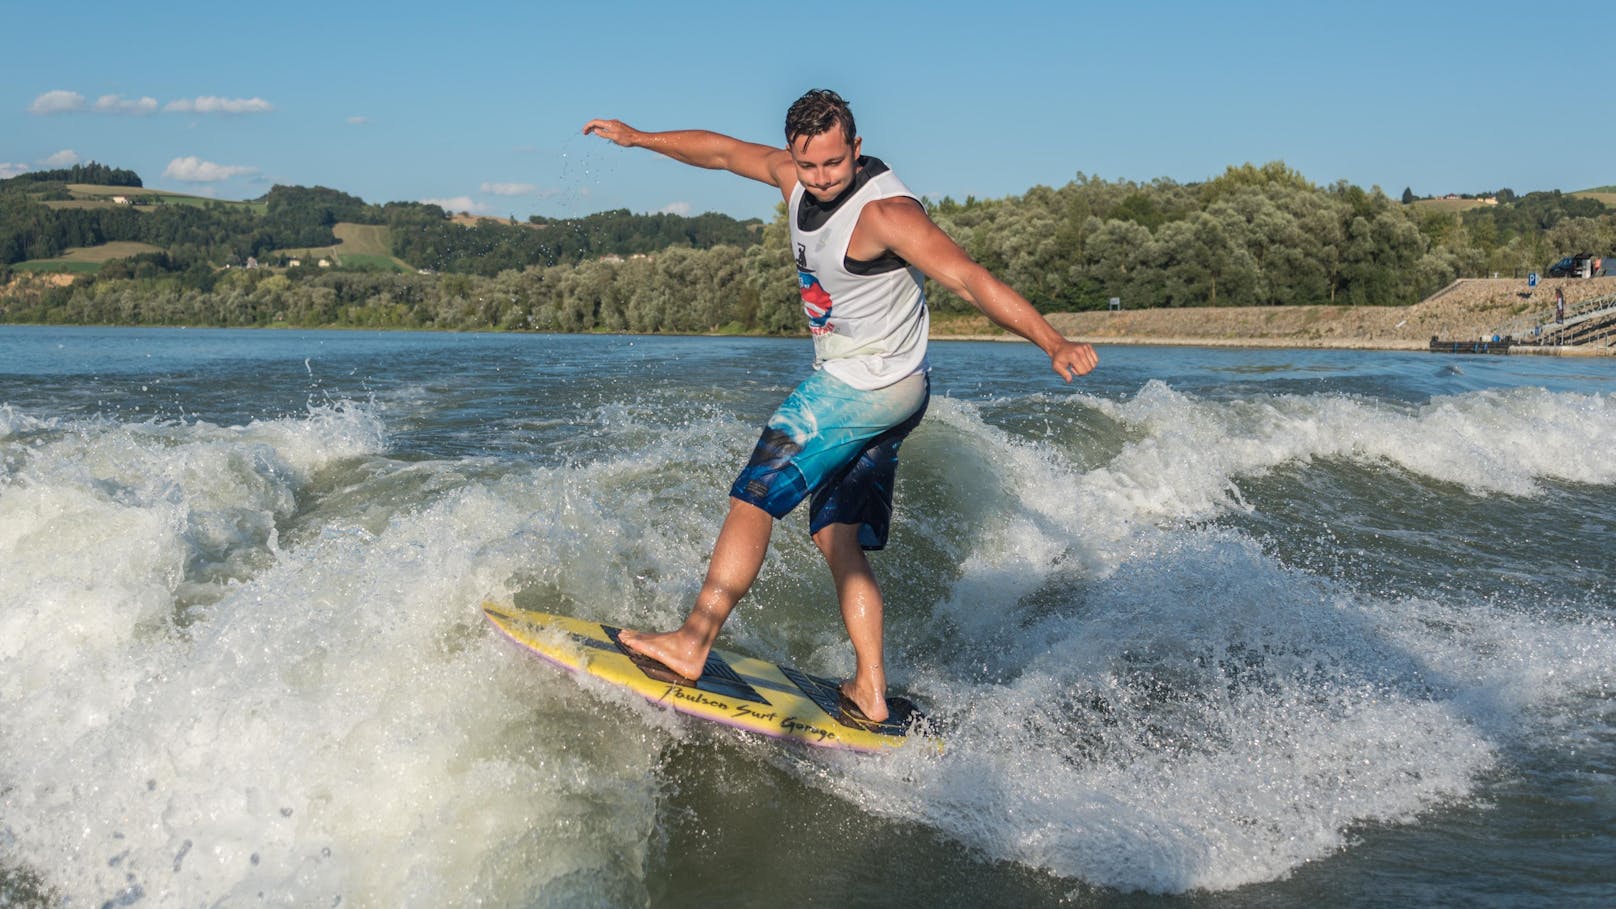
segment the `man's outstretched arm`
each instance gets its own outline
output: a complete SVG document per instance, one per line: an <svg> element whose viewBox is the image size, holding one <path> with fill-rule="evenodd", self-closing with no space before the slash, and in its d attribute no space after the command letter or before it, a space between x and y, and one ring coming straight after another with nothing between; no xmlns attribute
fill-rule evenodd
<svg viewBox="0 0 1616 909"><path fill-rule="evenodd" d="M865 207L858 230L871 229L870 237L978 309L998 325L1034 343L1050 357L1052 368L1068 382L1093 370L1099 361L1091 345L1067 341L1027 300L972 259L934 223L916 201L905 198L895 198L872 203Z"/></svg>
<svg viewBox="0 0 1616 909"><path fill-rule="evenodd" d="M747 142L718 133L702 130L680 130L661 132L645 132L614 119L593 119L583 127L584 135L598 135L621 146L643 148L657 152L680 162L708 169L722 169L788 191L795 179L794 168L790 155L785 149Z"/></svg>

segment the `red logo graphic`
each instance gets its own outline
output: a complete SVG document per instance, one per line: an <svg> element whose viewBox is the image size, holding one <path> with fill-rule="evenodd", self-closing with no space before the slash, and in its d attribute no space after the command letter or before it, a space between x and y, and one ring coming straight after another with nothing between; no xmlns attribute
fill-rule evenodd
<svg viewBox="0 0 1616 909"><path fill-rule="evenodd" d="M799 270L799 288L803 303L805 313L808 319L811 333L816 335L828 333L834 329L829 323L833 302L830 296L814 275Z"/></svg>

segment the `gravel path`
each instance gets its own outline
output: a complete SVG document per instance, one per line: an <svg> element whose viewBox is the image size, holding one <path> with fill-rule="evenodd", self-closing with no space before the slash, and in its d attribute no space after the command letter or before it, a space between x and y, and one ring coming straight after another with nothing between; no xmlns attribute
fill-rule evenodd
<svg viewBox="0 0 1616 909"><path fill-rule="evenodd" d="M1616 277L1585 279L1550 279L1532 289L1521 279L1462 279L1419 303L1408 307L1334 306L1181 308L1050 314L1049 321L1066 336L1091 342L1396 349L1425 349L1433 335L1449 340L1481 338L1511 327L1523 335L1533 319L1552 320L1556 288L1563 288L1569 308L1586 299L1616 293ZM948 335L957 335L969 323L948 323Z"/></svg>

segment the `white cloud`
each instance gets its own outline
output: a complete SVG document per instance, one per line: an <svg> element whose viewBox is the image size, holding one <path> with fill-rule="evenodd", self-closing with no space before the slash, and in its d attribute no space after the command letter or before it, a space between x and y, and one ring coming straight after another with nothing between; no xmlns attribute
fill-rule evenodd
<svg viewBox="0 0 1616 909"><path fill-rule="evenodd" d="M437 205L449 212L466 212L476 214L489 214L489 207L467 196L449 198L437 198L421 199L423 203Z"/></svg>
<svg viewBox="0 0 1616 909"><path fill-rule="evenodd" d="M54 168L70 167L81 160L78 154L73 149L63 149L43 159L40 163L47 167Z"/></svg>
<svg viewBox="0 0 1616 909"><path fill-rule="evenodd" d="M230 114L262 113L274 110L273 104L257 96L249 99L237 98L233 99L214 96L202 96L194 99L182 99L169 102L163 109L168 112L207 114L221 113Z"/></svg>
<svg viewBox="0 0 1616 909"><path fill-rule="evenodd" d="M229 98L217 96L200 96L193 99L178 99L161 106L162 111L170 112L200 114L244 114L265 113L275 110L274 105L261 97L243 98ZM119 94L107 94L99 97L89 109L99 113L146 115L159 111L159 102L151 97L126 98ZM31 114L45 115L86 109L87 101L81 93L67 90L51 90L36 97L28 109Z"/></svg>
<svg viewBox="0 0 1616 909"><path fill-rule="evenodd" d="M365 116L351 116L346 119L346 122L350 125L364 125L369 123L369 118Z"/></svg>
<svg viewBox="0 0 1616 909"><path fill-rule="evenodd" d="M492 183L486 182L481 185L481 192L502 196L514 196L529 195L534 193L539 189L535 184L523 183Z"/></svg>
<svg viewBox="0 0 1616 909"><path fill-rule="evenodd" d="M19 175L29 170L28 164L5 162L0 162L0 179L8 179Z"/></svg>
<svg viewBox="0 0 1616 909"><path fill-rule="evenodd" d="M158 108L158 102L152 97L142 97L138 99L127 99L117 94L107 94L97 99L93 109L98 112L123 114L146 115L155 112Z"/></svg>
<svg viewBox="0 0 1616 909"><path fill-rule="evenodd" d="M195 155L173 159L163 173L164 177L184 182L205 183L223 181L238 176L256 173L258 168L243 166L218 164L201 159Z"/></svg>
<svg viewBox="0 0 1616 909"><path fill-rule="evenodd" d="M671 203L663 207L658 213L664 213L673 214L681 216L689 216L692 210L691 203L679 201Z"/></svg>
<svg viewBox="0 0 1616 909"><path fill-rule="evenodd" d="M64 90L53 90L41 94L33 101L28 110L33 114L44 115L79 110L84 107L86 99L80 93Z"/></svg>

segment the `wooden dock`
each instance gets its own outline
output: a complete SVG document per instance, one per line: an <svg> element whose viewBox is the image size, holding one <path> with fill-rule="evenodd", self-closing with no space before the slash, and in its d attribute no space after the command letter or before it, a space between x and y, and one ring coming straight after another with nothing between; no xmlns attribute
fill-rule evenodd
<svg viewBox="0 0 1616 909"><path fill-rule="evenodd" d="M1429 351L1439 353L1466 354L1486 354L1507 355L1516 343L1512 338L1506 337L1490 340L1443 340L1433 335L1430 342Z"/></svg>

